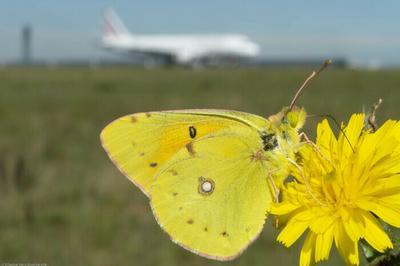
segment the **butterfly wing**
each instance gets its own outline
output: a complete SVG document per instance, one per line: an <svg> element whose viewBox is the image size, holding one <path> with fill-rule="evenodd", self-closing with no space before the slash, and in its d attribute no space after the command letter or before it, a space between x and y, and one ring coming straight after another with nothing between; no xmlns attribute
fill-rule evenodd
<svg viewBox="0 0 400 266"><path fill-rule="evenodd" d="M228 129L234 132L239 128L244 127L253 128L254 132L258 128L264 127L267 122L264 118L251 114L233 111L213 110L192 110L139 113L122 117L114 121L104 128L101 134L101 141L110 158L123 174L142 190L147 195L149 195L154 176L160 167L177 152L181 149L190 150L191 146L186 146L193 140L199 139L207 135Z"/></svg>
<svg viewBox="0 0 400 266"><path fill-rule="evenodd" d="M269 206L272 201L272 195L267 176L268 166L265 161L255 159L255 154L260 147L257 134L248 128L243 127L236 131L224 130L192 142L193 154L183 149L179 150L160 170L157 174L151 190L151 204L153 212L159 224L170 236L172 240L187 249L199 255L218 260L229 260L238 256L251 242L257 238L263 227Z"/></svg>

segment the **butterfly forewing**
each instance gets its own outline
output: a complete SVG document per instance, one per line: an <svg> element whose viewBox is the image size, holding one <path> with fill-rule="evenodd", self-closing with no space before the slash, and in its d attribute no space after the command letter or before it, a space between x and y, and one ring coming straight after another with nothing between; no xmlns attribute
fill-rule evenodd
<svg viewBox="0 0 400 266"><path fill-rule="evenodd" d="M203 110L185 110L183 111L175 111L144 113L139 113L123 117L116 120L111 123L102 131L101 136L102 144L111 159L118 168L147 195L149 195L152 182L156 173L161 166L176 153L181 149L191 150L190 142L217 133L222 130L227 130L231 132L238 132L242 128L246 128L258 134L257 130L264 127L268 124L266 120L256 115L233 111Z"/></svg>

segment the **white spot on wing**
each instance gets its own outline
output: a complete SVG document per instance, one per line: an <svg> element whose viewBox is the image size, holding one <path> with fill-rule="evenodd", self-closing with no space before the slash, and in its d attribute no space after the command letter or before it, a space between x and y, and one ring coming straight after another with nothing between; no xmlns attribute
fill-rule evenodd
<svg viewBox="0 0 400 266"><path fill-rule="evenodd" d="M207 181L206 181L202 183L202 190L207 193L207 192L211 192L212 190L212 186L211 182Z"/></svg>
<svg viewBox="0 0 400 266"><path fill-rule="evenodd" d="M205 196L212 194L215 188L215 184L213 180L211 179L205 178L201 176L200 178L199 176L199 181L198 192L203 195L207 195Z"/></svg>

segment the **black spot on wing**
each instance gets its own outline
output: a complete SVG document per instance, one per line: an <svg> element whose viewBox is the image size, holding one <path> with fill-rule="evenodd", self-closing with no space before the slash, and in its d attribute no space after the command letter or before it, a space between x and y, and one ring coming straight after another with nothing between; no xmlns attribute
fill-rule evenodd
<svg viewBox="0 0 400 266"><path fill-rule="evenodd" d="M190 220L187 220L188 225L189 224L193 224L194 223L193 219L188 219Z"/></svg>
<svg viewBox="0 0 400 266"><path fill-rule="evenodd" d="M189 129L189 134L192 139L196 137L197 131L195 127L194 126L190 126Z"/></svg>
<svg viewBox="0 0 400 266"><path fill-rule="evenodd" d="M150 167L156 167L158 164L156 162L152 162L151 164L150 162Z"/></svg>
<svg viewBox="0 0 400 266"><path fill-rule="evenodd" d="M169 170L169 171L173 176L177 176L178 174L178 172L176 170L172 169Z"/></svg>

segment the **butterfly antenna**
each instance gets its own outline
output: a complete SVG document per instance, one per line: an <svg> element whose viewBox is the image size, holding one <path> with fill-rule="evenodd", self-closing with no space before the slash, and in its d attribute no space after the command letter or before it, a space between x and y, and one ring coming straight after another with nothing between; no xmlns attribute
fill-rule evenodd
<svg viewBox="0 0 400 266"><path fill-rule="evenodd" d="M354 154L355 152L355 150L353 146L350 141L345 132L342 128L339 123L334 116L333 116L329 114L324 114L322 115L310 115L307 117L322 117L329 118L337 127L343 135L346 140L350 146L353 152Z"/></svg>
<svg viewBox="0 0 400 266"><path fill-rule="evenodd" d="M332 63L332 60L329 59L325 61L318 71L314 71L310 74L297 91L291 102L289 107L289 111L291 111L293 108L302 91L306 88L313 79L327 67Z"/></svg>

